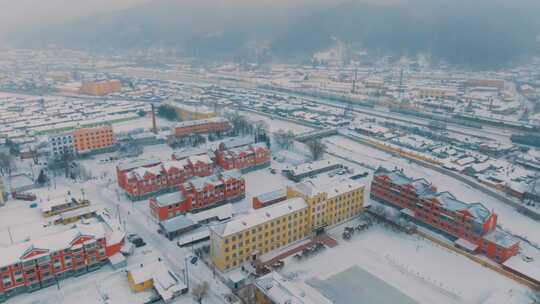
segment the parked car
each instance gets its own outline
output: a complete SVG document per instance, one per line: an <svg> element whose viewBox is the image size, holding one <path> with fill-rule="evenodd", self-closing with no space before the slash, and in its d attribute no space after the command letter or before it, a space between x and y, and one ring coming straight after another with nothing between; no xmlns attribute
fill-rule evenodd
<svg viewBox="0 0 540 304"><path fill-rule="evenodd" d="M130 242L134 241L132 240L136 238L141 238L136 234L132 233L131 235L130 233L127 237L128 241Z"/></svg>
<svg viewBox="0 0 540 304"><path fill-rule="evenodd" d="M131 241L135 246L137 248L145 246L146 244L142 238L136 238Z"/></svg>

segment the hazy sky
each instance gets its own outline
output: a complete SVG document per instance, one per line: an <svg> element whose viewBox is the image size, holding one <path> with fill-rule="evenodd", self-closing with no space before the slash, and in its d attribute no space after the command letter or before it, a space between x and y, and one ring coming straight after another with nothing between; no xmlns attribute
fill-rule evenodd
<svg viewBox="0 0 540 304"><path fill-rule="evenodd" d="M37 28L55 23L58 24L79 17L92 15L98 13L124 9L136 5L146 2L157 1L161 0L0 0L0 36L7 33L30 28ZM397 0L173 0L180 4L185 4L189 8L190 4L203 5L207 5L214 8L223 5L227 6L276 7L282 7L287 8L324 3L331 4L335 4L346 1L367 1L376 3L393 2Z"/></svg>
<svg viewBox="0 0 540 304"><path fill-rule="evenodd" d="M121 9L152 0L0 0L0 34L4 34L8 32L12 32L20 28L27 28L31 26L37 27L41 23L46 24L57 23L61 23L67 20L82 16L87 16L97 13Z"/></svg>

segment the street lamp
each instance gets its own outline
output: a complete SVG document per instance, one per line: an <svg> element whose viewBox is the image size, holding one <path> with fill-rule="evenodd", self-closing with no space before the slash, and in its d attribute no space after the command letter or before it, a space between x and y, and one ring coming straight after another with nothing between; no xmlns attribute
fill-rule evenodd
<svg viewBox="0 0 540 304"><path fill-rule="evenodd" d="M189 291L189 273L188 260L189 258L189 262L193 265L196 265L198 260L198 258L197 256L189 255L184 257L184 262L185 266L184 271L184 279L186 286L188 289Z"/></svg>

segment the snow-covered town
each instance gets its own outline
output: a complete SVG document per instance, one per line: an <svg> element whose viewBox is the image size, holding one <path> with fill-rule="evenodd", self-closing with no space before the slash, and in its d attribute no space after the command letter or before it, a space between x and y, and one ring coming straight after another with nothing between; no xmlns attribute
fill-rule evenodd
<svg viewBox="0 0 540 304"><path fill-rule="evenodd" d="M194 57L158 48L117 54L50 47L41 49L0 48L0 303L44 304L139 303L372 304L411 303L532 304L540 301L540 58L498 69L473 70L419 56L398 56L349 51L338 38L332 37L332 46L295 63L252 62L239 60L203 62Z"/></svg>

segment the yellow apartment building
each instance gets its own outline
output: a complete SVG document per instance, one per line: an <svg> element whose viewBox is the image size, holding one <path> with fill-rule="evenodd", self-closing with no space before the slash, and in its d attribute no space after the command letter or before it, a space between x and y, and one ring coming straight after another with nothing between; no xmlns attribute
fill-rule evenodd
<svg viewBox="0 0 540 304"><path fill-rule="evenodd" d="M287 187L287 200L264 208L258 209L251 213L224 224L215 226L210 228L211 254L212 260L218 269L225 271L238 266L259 256L283 247L314 234L323 232L325 228L346 221L362 212L364 197L364 187L363 183L345 178L329 184L322 181L310 180Z"/></svg>
<svg viewBox="0 0 540 304"><path fill-rule="evenodd" d="M307 222L308 206L303 198L293 198L265 208L258 209L253 212L226 223L211 227L210 232L210 247L212 260L216 267L223 271L236 267L258 256L280 248L298 240L304 239L309 232Z"/></svg>
<svg viewBox="0 0 540 304"><path fill-rule="evenodd" d="M347 178L331 184L325 184L316 180L309 180L287 187L287 198L297 197L301 197L306 201L309 206L308 211L308 220L311 231L316 233L321 232L327 227L335 225L347 220L361 213L363 209L364 193L364 185L360 182L351 180Z"/></svg>

